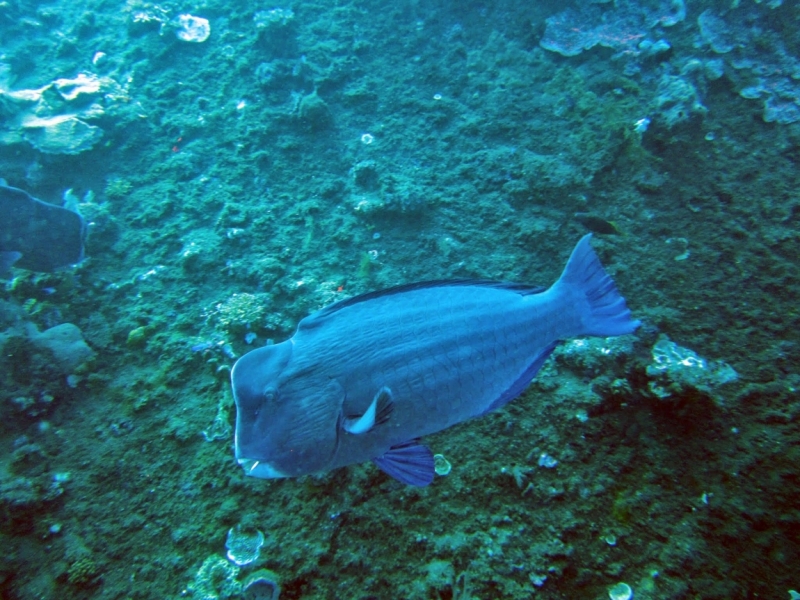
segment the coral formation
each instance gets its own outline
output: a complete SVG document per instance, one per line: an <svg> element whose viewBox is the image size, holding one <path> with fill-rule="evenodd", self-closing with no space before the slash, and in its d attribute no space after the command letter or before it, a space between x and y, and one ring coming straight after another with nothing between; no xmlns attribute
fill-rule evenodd
<svg viewBox="0 0 800 600"><path fill-rule="evenodd" d="M244 292L242 293L234 293L223 302L216 304L213 309L207 312L207 318L220 331L238 335L243 334L251 327L256 328L262 328L270 301L270 295L262 293L255 294Z"/></svg>
<svg viewBox="0 0 800 600"><path fill-rule="evenodd" d="M677 24L685 18L686 10L683 0L669 0L657 2L657 6L650 8L647 3L640 3L629 0L621 0L614 3L614 9L604 9L596 4L584 3L577 9L569 8L547 19L545 33L539 44L544 48L568 57L577 55L598 45L614 49L618 54L627 53L636 55L643 51L648 54L650 46L641 46L645 42L654 43L648 41L649 30L657 25L670 26Z"/></svg>
<svg viewBox="0 0 800 600"><path fill-rule="evenodd" d="M250 564L258 560L261 548L264 544L265 540L264 534L258 530L250 530L245 528L241 525L237 525L228 531L226 542L227 556L233 563L240 567Z"/></svg>
<svg viewBox="0 0 800 600"><path fill-rule="evenodd" d="M236 579L239 573L239 568L218 555L212 555L205 560L197 571L192 588L192 597L198 600L224 600L237 597L241 594L242 584Z"/></svg>
<svg viewBox="0 0 800 600"><path fill-rule="evenodd" d="M265 569L259 569L246 577L242 583L242 595L245 600L279 600L281 590L278 576L272 571Z"/></svg>
<svg viewBox="0 0 800 600"><path fill-rule="evenodd" d="M70 562L67 571L67 579L69 584L78 587L90 587L96 584L101 575L100 567L90 555L83 555Z"/></svg>
<svg viewBox="0 0 800 600"><path fill-rule="evenodd" d="M692 351L676 344L665 335L660 335L652 349L652 363L647 366L647 373L652 379L649 385L650 392L661 398L682 394L689 389L695 389L711 394L717 387L738 380L738 374L732 367L723 361L711 362L705 360Z"/></svg>
<svg viewBox="0 0 800 600"><path fill-rule="evenodd" d="M0 144L13 145L24 140L40 151L47 154L78 154L93 148L103 134L102 129L90 122L101 118L118 101L125 99L125 91L113 79L80 72L74 79L58 79L39 89L12 90L6 89L0 83L0 113L4 118L4 124L0 132Z"/></svg>

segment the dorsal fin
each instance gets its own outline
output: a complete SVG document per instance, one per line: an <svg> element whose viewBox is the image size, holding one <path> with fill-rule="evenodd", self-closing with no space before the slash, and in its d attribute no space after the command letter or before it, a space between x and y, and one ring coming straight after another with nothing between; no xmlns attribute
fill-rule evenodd
<svg viewBox="0 0 800 600"><path fill-rule="evenodd" d="M360 294L334 303L303 319L301 324L309 325L314 321L325 318L345 308L364 302L378 298L400 294L423 289L442 287L460 287L477 286L512 291L524 296L541 293L547 289L546 287L498 281L474 279L460 279L458 280L435 280L404 284L399 285L380 290Z"/></svg>

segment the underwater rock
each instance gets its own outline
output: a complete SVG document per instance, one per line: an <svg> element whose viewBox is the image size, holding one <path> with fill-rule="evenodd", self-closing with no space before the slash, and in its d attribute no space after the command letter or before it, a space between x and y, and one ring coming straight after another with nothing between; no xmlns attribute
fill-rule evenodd
<svg viewBox="0 0 800 600"><path fill-rule="evenodd" d="M631 357L634 352L632 340L625 338L579 338L567 342L557 348L554 354L557 363L568 369L577 376L583 378L595 378L604 374L613 373Z"/></svg>
<svg viewBox="0 0 800 600"><path fill-rule="evenodd" d="M314 92L302 98L298 108L300 119L311 131L319 131L329 128L332 124L332 114L326 102Z"/></svg>
<svg viewBox="0 0 800 600"><path fill-rule="evenodd" d="M169 11L159 6L155 6L149 5L147 10L140 10L133 13L128 23L129 31L134 34L142 34L150 32L158 32L162 30L169 18Z"/></svg>
<svg viewBox="0 0 800 600"><path fill-rule="evenodd" d="M560 190L565 188L584 187L588 182L589 177L582 172L578 167L560 155L544 155L529 151L525 151L522 155L522 163L524 176L530 190L547 191Z"/></svg>
<svg viewBox="0 0 800 600"><path fill-rule="evenodd" d="M259 11L255 13L253 20L257 29L275 30L286 27L292 23L294 16L292 9L273 8L269 10Z"/></svg>
<svg viewBox="0 0 800 600"><path fill-rule="evenodd" d="M377 165L374 160L366 160L358 163L352 168L353 179L356 185L361 188L369 191L373 191L379 188L380 179Z"/></svg>
<svg viewBox="0 0 800 600"><path fill-rule="evenodd" d="M740 35L740 32L730 30L723 19L718 16L710 9L707 9L698 16L697 21L698 26L703 42L709 45L714 52L720 54L728 53L738 47L742 47L747 44L747 40Z"/></svg>
<svg viewBox="0 0 800 600"><path fill-rule="evenodd" d="M46 474L32 477L12 476L7 474L0 477L0 509L10 530L18 533L29 532L35 527L37 518L55 501L64 493L64 488L50 476Z"/></svg>
<svg viewBox="0 0 800 600"><path fill-rule="evenodd" d="M704 115L708 109L702 104L697 88L691 83L680 77L664 74L659 81L657 90L658 94L651 103L651 109L657 118L670 129L679 123L686 122L694 115Z"/></svg>
<svg viewBox="0 0 800 600"><path fill-rule="evenodd" d="M67 375L73 372L82 364L93 357L95 353L85 342L79 328L72 323L65 323L48 329L43 332L38 332L34 326L30 325L29 337L36 349L47 350L52 354L54 361L53 367L63 375Z"/></svg>
<svg viewBox="0 0 800 600"><path fill-rule="evenodd" d="M290 60L293 62L298 54L297 49L295 19L293 9L274 8L267 10L257 11L253 17L253 21L258 32L259 45L266 55L275 58ZM299 71L302 67L302 63L294 66L292 70L297 70L292 76L299 76Z"/></svg>

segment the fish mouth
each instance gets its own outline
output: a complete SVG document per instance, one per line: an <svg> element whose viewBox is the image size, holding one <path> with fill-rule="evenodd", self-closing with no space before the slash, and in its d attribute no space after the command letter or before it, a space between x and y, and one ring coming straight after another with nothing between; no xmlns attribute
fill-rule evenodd
<svg viewBox="0 0 800 600"><path fill-rule="evenodd" d="M244 458L240 458L236 460L244 470L246 475L258 478L268 479L279 478L283 478L288 476L273 467L268 463L256 460Z"/></svg>

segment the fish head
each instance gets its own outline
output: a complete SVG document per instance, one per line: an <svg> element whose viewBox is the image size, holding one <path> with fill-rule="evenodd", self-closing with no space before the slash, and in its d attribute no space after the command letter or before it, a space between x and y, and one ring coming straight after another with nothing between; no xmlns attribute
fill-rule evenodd
<svg viewBox="0 0 800 600"><path fill-rule="evenodd" d="M296 369L292 367L293 344L288 341L254 350L241 357L234 366L231 376L233 393L237 409L235 433L235 457L247 475L267 479L298 476L321 471L332 461L338 442L338 422L344 395L342 388L335 380L320 380L306 369Z"/></svg>

